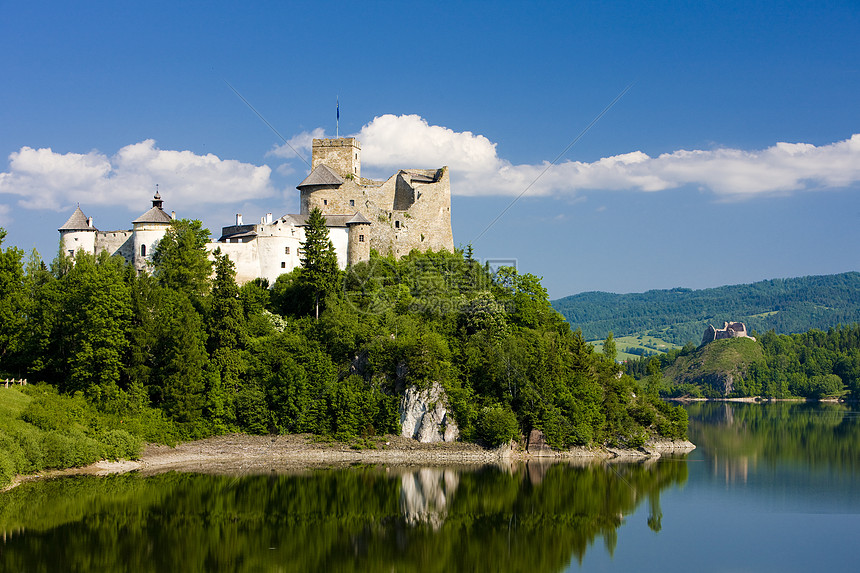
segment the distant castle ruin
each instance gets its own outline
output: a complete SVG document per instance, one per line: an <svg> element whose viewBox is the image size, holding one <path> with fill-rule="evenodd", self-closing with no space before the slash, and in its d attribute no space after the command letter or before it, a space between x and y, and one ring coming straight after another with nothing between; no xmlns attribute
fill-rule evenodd
<svg viewBox="0 0 860 573"><path fill-rule="evenodd" d="M316 206L322 211L341 268L369 259L371 250L399 258L414 250L454 250L451 222L451 194L448 168L400 170L383 182L361 177L361 145L355 138L313 139L311 172L297 187L300 193L300 214L285 214L276 220L270 212L257 224L245 224L241 214L237 214L235 224L222 228L220 239L206 245L211 252L218 248L235 263L237 282L241 284L262 277L273 283L279 275L290 272L300 264L300 245L305 240L304 229L310 211ZM148 269L153 251L175 218L175 213L166 214L161 197L157 191L150 209L133 221L133 229L105 232L97 230L79 206L60 230L62 250L72 256L77 249L97 254L103 251L123 257L140 272Z"/></svg>
<svg viewBox="0 0 860 573"><path fill-rule="evenodd" d="M706 329L703 336L702 345L704 345L715 340L734 338L750 338L755 341L755 338L748 335L745 324L741 322L724 322L724 327L721 329L715 329L714 325L709 325Z"/></svg>

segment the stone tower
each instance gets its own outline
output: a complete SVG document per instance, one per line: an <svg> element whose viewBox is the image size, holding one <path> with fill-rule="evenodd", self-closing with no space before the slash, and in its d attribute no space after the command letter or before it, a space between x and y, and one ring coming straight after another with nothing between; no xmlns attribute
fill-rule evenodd
<svg viewBox="0 0 860 573"><path fill-rule="evenodd" d="M321 165L327 165L342 177L348 179L353 178L357 180L361 179L360 143L354 138L341 138L337 139L314 139L312 145L312 170Z"/></svg>
<svg viewBox="0 0 860 573"><path fill-rule="evenodd" d="M360 213L356 213L346 224L348 229L347 265L351 266L361 261L369 260L370 256L370 230L371 222Z"/></svg>

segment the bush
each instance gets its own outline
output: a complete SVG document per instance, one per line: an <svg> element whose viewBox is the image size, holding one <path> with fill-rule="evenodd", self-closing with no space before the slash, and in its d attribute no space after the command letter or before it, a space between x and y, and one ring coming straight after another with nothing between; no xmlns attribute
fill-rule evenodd
<svg viewBox="0 0 860 573"><path fill-rule="evenodd" d="M142 444L140 440L126 431L121 429L107 431L101 438L105 458L113 460L122 458L131 459L136 459L139 455Z"/></svg>
<svg viewBox="0 0 860 573"><path fill-rule="evenodd" d="M49 394L44 396L40 396L34 399L24 410L21 414L21 419L40 429L47 431L67 429L73 425L74 420L70 413L70 399L64 397L60 397L55 394Z"/></svg>
<svg viewBox="0 0 860 573"><path fill-rule="evenodd" d="M10 483L16 474L15 466L8 452L0 446L0 486L4 486Z"/></svg>
<svg viewBox="0 0 860 573"><path fill-rule="evenodd" d="M503 407L499 405L493 405L482 408L478 416L477 425L478 437L488 445L494 447L510 441L519 435L519 427L515 414L508 408Z"/></svg>
<svg viewBox="0 0 860 573"><path fill-rule="evenodd" d="M13 477L17 473L23 473L22 468L27 466L25 455L17 442L7 435L0 434L0 450L5 454L5 458L10 465Z"/></svg>

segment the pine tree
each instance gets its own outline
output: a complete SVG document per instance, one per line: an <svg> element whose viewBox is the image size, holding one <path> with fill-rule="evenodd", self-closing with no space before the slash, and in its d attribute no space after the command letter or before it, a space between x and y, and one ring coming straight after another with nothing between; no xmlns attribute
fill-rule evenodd
<svg viewBox="0 0 860 573"><path fill-rule="evenodd" d="M306 285L313 294L316 318L319 318L320 299L333 292L338 282L339 276L337 257L326 226L326 220L319 208L314 208L310 213L305 228L305 241L301 243L301 261L302 267L301 282Z"/></svg>
<svg viewBox="0 0 860 573"><path fill-rule="evenodd" d="M199 220L180 219L173 222L154 250L152 260L155 277L162 286L185 293L193 298L205 296L209 289L209 282L212 271L212 264L205 246L209 239L210 234L208 229L204 228Z"/></svg>

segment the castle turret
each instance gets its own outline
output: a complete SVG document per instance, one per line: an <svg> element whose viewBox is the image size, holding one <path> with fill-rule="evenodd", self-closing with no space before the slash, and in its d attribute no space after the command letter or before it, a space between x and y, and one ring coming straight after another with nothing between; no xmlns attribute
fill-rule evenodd
<svg viewBox="0 0 860 573"><path fill-rule="evenodd" d="M81 250L91 254L95 254L95 245L97 230L92 224L92 219L85 216L79 205L65 224L58 229L61 236L61 246L62 250L66 255L73 256L76 251Z"/></svg>
<svg viewBox="0 0 860 573"><path fill-rule="evenodd" d="M358 211L353 217L346 222L348 233L347 264L351 266L361 261L366 261L370 259L370 235L369 233L371 222Z"/></svg>
<svg viewBox="0 0 860 573"><path fill-rule="evenodd" d="M172 216L166 213L162 208L163 204L160 194L156 191L152 201L152 208L138 217L133 223L134 249L133 261L135 268L139 271L145 270L155 248L157 244L163 237L173 220Z"/></svg>
<svg viewBox="0 0 860 573"><path fill-rule="evenodd" d="M297 187L300 191L300 200L301 214L308 215L314 207L318 208L325 214L340 214L348 211L340 210L343 202L340 188L344 183L344 179L327 165L318 165Z"/></svg>

